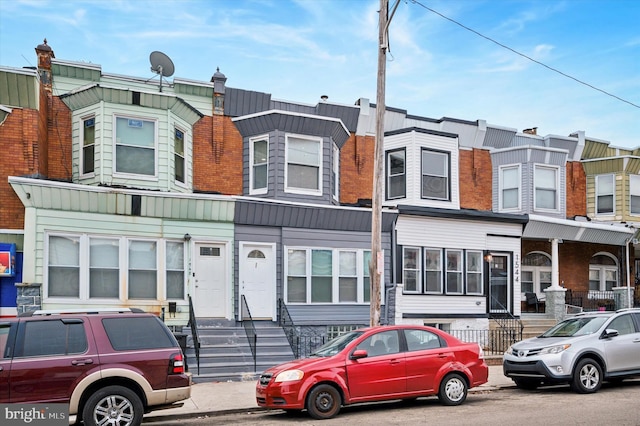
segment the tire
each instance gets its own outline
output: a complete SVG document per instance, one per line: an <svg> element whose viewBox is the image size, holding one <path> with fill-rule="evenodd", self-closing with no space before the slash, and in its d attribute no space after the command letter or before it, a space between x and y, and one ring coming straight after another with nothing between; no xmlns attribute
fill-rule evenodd
<svg viewBox="0 0 640 426"><path fill-rule="evenodd" d="M521 378L513 378L514 382L518 388L526 390L534 390L538 388L541 384L541 381L537 379Z"/></svg>
<svg viewBox="0 0 640 426"><path fill-rule="evenodd" d="M462 404L466 399L468 391L468 386L466 380L459 374L450 374L445 377L441 383L439 389L438 397L443 405L454 406Z"/></svg>
<svg viewBox="0 0 640 426"><path fill-rule="evenodd" d="M143 416L143 405L139 396L131 390L125 387L113 385L98 390L90 396L85 405L82 412L82 419L85 426L94 426L98 425L107 426L140 426Z"/></svg>
<svg viewBox="0 0 640 426"><path fill-rule="evenodd" d="M310 416L320 420L329 419L335 416L339 413L342 403L342 399L339 391L331 385L325 384L320 384L313 388L308 394L306 402L306 407Z"/></svg>
<svg viewBox="0 0 640 426"><path fill-rule="evenodd" d="M602 369L598 363L592 359L586 358L579 361L575 368L573 375L573 379L571 384L571 388L578 393L584 394L597 392L601 387L603 380L603 376Z"/></svg>

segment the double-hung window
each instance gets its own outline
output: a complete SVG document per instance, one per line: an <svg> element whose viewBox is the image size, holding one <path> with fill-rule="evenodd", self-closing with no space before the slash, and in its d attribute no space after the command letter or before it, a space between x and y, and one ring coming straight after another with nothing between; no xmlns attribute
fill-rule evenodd
<svg viewBox="0 0 640 426"><path fill-rule="evenodd" d="M402 149L400 150L388 151L386 154L386 199L394 199L406 197L406 151Z"/></svg>
<svg viewBox="0 0 640 426"><path fill-rule="evenodd" d="M470 250L466 252L466 282L467 294L475 294L479 295L483 294L483 284L482 280L483 276L483 255L481 251L472 251Z"/></svg>
<svg viewBox="0 0 640 426"><path fill-rule="evenodd" d="M369 302L370 283L369 270L370 251L359 249L288 248L287 253L286 274L287 278L286 291L287 303L312 303L364 303Z"/></svg>
<svg viewBox="0 0 640 426"><path fill-rule="evenodd" d="M287 136L286 139L286 190L291 192L306 193L317 195L321 194L322 190L321 184L322 180L322 143L321 139L315 139Z"/></svg>
<svg viewBox="0 0 640 426"><path fill-rule="evenodd" d="M183 242L173 241L167 241L165 250L166 254L166 299L184 299L184 284L185 280L184 259L184 251L185 247Z"/></svg>
<svg viewBox="0 0 640 426"><path fill-rule="evenodd" d="M80 241L79 237L73 236L52 236L49 238L48 251L48 297L79 297L80 287Z"/></svg>
<svg viewBox="0 0 640 426"><path fill-rule="evenodd" d="M599 175L595 177L596 195L596 214L610 214L614 213L614 174L608 174L606 175Z"/></svg>
<svg viewBox="0 0 640 426"><path fill-rule="evenodd" d="M421 156L421 197L430 199L449 200L450 196L449 194L450 162L448 153L422 149Z"/></svg>
<svg viewBox="0 0 640 426"><path fill-rule="evenodd" d="M420 266L421 262L420 249L412 247L403 247L403 274L404 292L409 293L419 293L422 291L421 274Z"/></svg>
<svg viewBox="0 0 640 426"><path fill-rule="evenodd" d="M115 117L115 169L116 173L143 175L146 176L156 176L156 123L155 121L126 117Z"/></svg>
<svg viewBox="0 0 640 426"><path fill-rule="evenodd" d="M268 137L259 137L261 138L250 139L250 161L251 165L250 172L250 194L263 194L267 193L268 175Z"/></svg>
<svg viewBox="0 0 640 426"><path fill-rule="evenodd" d="M425 281L425 293L441 294L443 290L442 281L443 283L442 263L442 249L433 249L425 248L424 253Z"/></svg>
<svg viewBox="0 0 640 426"><path fill-rule="evenodd" d="M519 164L514 166L505 166L500 168L499 180L500 188L500 210L516 210L520 208L520 168Z"/></svg>
<svg viewBox="0 0 640 426"><path fill-rule="evenodd" d="M129 293L128 295L130 299L157 299L157 243L154 241L142 241L130 240L128 250L128 261L129 269L128 273Z"/></svg>
<svg viewBox="0 0 640 426"><path fill-rule="evenodd" d="M629 176L630 200L630 213L633 215L640 215L640 175L637 174Z"/></svg>
<svg viewBox="0 0 640 426"><path fill-rule="evenodd" d="M82 174L84 175L93 173L95 164L95 117L83 119L82 136Z"/></svg>
<svg viewBox="0 0 640 426"><path fill-rule="evenodd" d="M446 252L446 290L447 294L463 294L463 264L462 260L463 256L462 250L448 250Z"/></svg>
<svg viewBox="0 0 640 426"><path fill-rule="evenodd" d="M558 202L557 198L558 196L558 169L549 167L535 166L535 209L553 210L557 210Z"/></svg>
<svg viewBox="0 0 640 426"><path fill-rule="evenodd" d="M116 239L100 238L89 238L89 298L119 298L119 241Z"/></svg>
<svg viewBox="0 0 640 426"><path fill-rule="evenodd" d="M174 157L175 181L184 184L185 182L186 161L185 156L185 137L184 132L176 128L174 131Z"/></svg>
<svg viewBox="0 0 640 426"><path fill-rule="evenodd" d="M332 170L332 195L335 200L339 200L340 182L340 176L339 172L340 162L340 152L337 146L334 143L333 147Z"/></svg>

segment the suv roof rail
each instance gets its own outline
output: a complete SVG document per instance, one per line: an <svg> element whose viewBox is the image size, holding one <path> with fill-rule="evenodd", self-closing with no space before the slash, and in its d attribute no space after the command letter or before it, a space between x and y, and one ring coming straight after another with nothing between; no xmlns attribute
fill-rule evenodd
<svg viewBox="0 0 640 426"><path fill-rule="evenodd" d="M75 309L70 309L48 310L37 310L27 314L24 316L36 316L41 315L43 316L61 314L88 314L111 313L144 313L145 311L139 308L98 308L94 309L88 308L79 308Z"/></svg>

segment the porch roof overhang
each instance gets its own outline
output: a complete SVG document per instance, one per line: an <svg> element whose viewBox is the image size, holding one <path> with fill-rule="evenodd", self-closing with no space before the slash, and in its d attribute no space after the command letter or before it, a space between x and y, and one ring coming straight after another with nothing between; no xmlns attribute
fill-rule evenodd
<svg viewBox="0 0 640 426"><path fill-rule="evenodd" d="M407 205L398 205L397 209L400 215L410 215L430 217L437 217L453 219L469 220L493 222L517 223L525 225L528 221L528 216L525 214L497 213L489 211L484 211L469 209L447 209Z"/></svg>
<svg viewBox="0 0 640 426"><path fill-rule="evenodd" d="M537 215L529 215L529 220L524 229L523 238L538 239L560 239L568 241L625 246L633 236L635 230L620 224L606 224L555 218Z"/></svg>

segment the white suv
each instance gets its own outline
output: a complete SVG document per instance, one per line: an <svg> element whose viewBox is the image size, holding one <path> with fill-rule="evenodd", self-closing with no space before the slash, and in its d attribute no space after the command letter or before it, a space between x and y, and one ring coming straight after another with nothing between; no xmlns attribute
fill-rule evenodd
<svg viewBox="0 0 640 426"><path fill-rule="evenodd" d="M508 349L503 358L503 369L505 376L510 377L519 388L532 389L544 384L567 383L578 393L592 393L598 391L604 381L620 381L627 377L640 376L640 309L624 309L613 312L593 312L578 314L559 323L539 336L516 343Z"/></svg>

